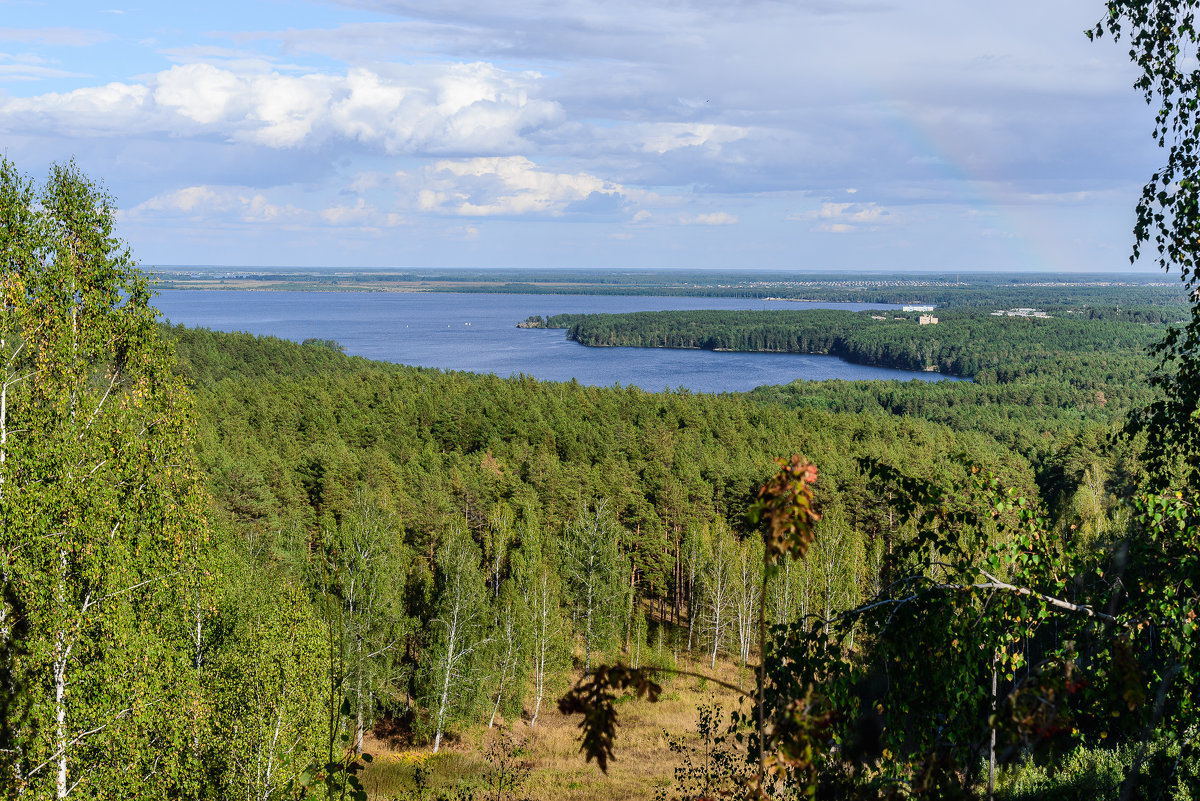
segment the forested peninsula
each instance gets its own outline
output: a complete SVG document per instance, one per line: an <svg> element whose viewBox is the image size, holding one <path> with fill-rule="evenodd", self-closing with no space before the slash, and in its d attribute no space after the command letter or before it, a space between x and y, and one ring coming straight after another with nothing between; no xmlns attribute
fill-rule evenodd
<svg viewBox="0 0 1200 801"><path fill-rule="evenodd" d="M619 314L563 314L547 317L543 327L566 329L568 338L591 347L632 346L835 355L853 363L902 369L936 371L985 383L1010 383L1030 376L1095 379L1098 364L1133 375L1150 367L1146 348L1163 337L1167 324L1183 319L1187 308L1173 304L1158 306L1090 306L990 311L956 308L928 312L807 310L787 311L672 311ZM934 322L921 324L922 315Z"/></svg>

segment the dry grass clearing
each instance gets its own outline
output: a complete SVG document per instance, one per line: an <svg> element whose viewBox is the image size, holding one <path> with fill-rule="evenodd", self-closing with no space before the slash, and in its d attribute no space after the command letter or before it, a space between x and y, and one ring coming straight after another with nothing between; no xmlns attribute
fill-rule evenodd
<svg viewBox="0 0 1200 801"><path fill-rule="evenodd" d="M670 751L668 737L684 737L687 742L696 742L697 706L717 701L726 714L740 705L738 694L710 682L683 677L663 679L664 691L658 704L632 699L618 703L619 725L614 757L605 776L594 763L586 763L579 751L578 717L566 718L552 704L545 706L536 726L517 720L508 731L524 746L516 761L529 770L529 776L518 796L543 801L579 801L653 798L657 788L671 785L678 757ZM457 731L457 739L434 756L428 747L394 750L379 740L368 739L367 749L375 758L363 776L370 797L378 801L409 797L418 768L425 772L430 798L468 785L484 789L495 770L487 754L499 734L482 726ZM740 670L719 660L714 677L737 685ZM707 662L693 664L680 660L679 668L709 674ZM742 671L741 681L750 693L754 677Z"/></svg>

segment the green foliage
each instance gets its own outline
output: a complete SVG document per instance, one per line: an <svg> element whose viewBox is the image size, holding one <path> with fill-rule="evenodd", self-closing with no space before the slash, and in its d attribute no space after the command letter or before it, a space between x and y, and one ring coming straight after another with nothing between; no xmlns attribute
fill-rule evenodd
<svg viewBox="0 0 1200 801"><path fill-rule="evenodd" d="M322 340L317 338L309 338L302 341L302 345L307 346L323 348L340 353L344 353L344 348L337 340L329 339Z"/></svg>
<svg viewBox="0 0 1200 801"><path fill-rule="evenodd" d="M1146 255L1167 273L1176 268L1191 304L1190 314L1181 325L1172 327L1154 351L1162 362L1152 381L1163 393L1133 421L1132 429L1144 432L1147 438L1146 456L1158 488L1182 479L1194 486L1200 475L1200 302L1200 251L1197 234L1200 229L1200 183L1196 180L1200 167L1200 115L1197 110L1200 93L1200 74L1193 57L1198 37L1194 19L1199 4L1192 0L1168 3L1145 0L1108 0L1106 17L1086 34L1090 38L1107 35L1128 40L1130 58L1140 73L1134 85L1155 110L1154 139L1166 152L1166 163L1155 171L1143 187L1137 207L1131 263Z"/></svg>
<svg viewBox="0 0 1200 801"><path fill-rule="evenodd" d="M1146 309L1144 314L1112 314L1113 310L1054 309L1050 317L997 316L984 310L940 310L938 325L919 325L914 313L819 310L787 311L675 311L620 314L555 315L548 320L547 327L567 328L569 338L586 345L687 348L718 350L786 352L836 355L854 363L914 370L934 370L951 375L971 377L982 383L1009 383L1030 376L1064 375L1078 361L1102 353L1118 356L1138 367L1145 364L1145 348L1162 336L1166 322L1174 322L1186 312L1181 306Z"/></svg>
<svg viewBox="0 0 1200 801"><path fill-rule="evenodd" d="M338 585L332 589L342 605L340 619L344 627L343 641L345 669L344 680L355 723L354 751L361 755L363 733L374 724L378 703L397 695L397 681L404 644L414 622L408 617L402 587L394 578L405 573L412 558L404 544L396 517L381 509L377 501L360 491L351 509L339 522L336 532L327 545L327 556Z"/></svg>
<svg viewBox="0 0 1200 801"><path fill-rule="evenodd" d="M538 525L528 525L522 533L521 547L514 555L514 577L529 618L525 634L528 639L531 657L528 668L532 684L533 703L530 718L531 725L537 723L542 703L548 693L553 694L558 690L560 678L566 674L571 659L569 633L564 614L563 581L558 569L553 542Z"/></svg>
<svg viewBox="0 0 1200 801"><path fill-rule="evenodd" d="M0 624L7 701L0 724L9 747L1 758L0 796L16 793L58 798L104 790L112 794L190 792L194 785L197 688L189 657L185 578L204 539L201 486L191 453L191 408L181 382L172 372L172 350L156 326L147 283L113 230L115 211L111 198L72 164L54 166L40 188L0 158L0 485L0 576L5 588ZM8 640L19 632L22 641L14 648Z"/></svg>
<svg viewBox="0 0 1200 801"><path fill-rule="evenodd" d="M919 326L911 314L827 311L718 311L559 316L553 324L569 326L569 335L588 345L625 345L760 350L835 354L853 362L969 376L973 382L807 381L756 389L750 396L771 404L854 413L877 413L922 418L974 436L982 432L1028 458L1038 468L1085 430L1103 428L1107 432L1122 425L1130 412L1163 397L1146 383L1155 362L1145 351L1188 311L1178 304L1133 309L1122 306L1056 308L1050 318L997 317L985 311L943 310L937 326Z"/></svg>
<svg viewBox="0 0 1200 801"><path fill-rule="evenodd" d="M431 621L434 632L427 681L429 705L436 710L433 750L437 752L447 725L474 707L480 690L478 682L478 651L493 639L487 635L486 605L488 598L480 565L481 560L478 546L473 542L463 525L452 525L437 555L437 617Z"/></svg>
<svg viewBox="0 0 1200 801"><path fill-rule="evenodd" d="M719 795L734 796L749 780L746 755L733 746L733 724L723 724L721 707L715 703L700 705L697 710L696 732L700 740L694 747L683 737L668 735L669 749L679 757L680 764L674 768L674 788L660 788L656 793L656 801L690 801L701 798L714 798Z"/></svg>
<svg viewBox="0 0 1200 801"><path fill-rule="evenodd" d="M226 580L237 579L236 592L228 594L219 612L205 672L205 684L213 711L203 742L209 783L207 794L222 795L240 791L262 797L278 792L321 758L326 735L324 699L328 691L327 668L330 656L324 628L307 594L286 580L281 570L265 570L244 562L240 565L224 564Z"/></svg>
<svg viewBox="0 0 1200 801"><path fill-rule="evenodd" d="M1112 748L1092 747L1084 745L1050 760L1026 760L998 773L996 790L997 797L1011 801L1035 801L1052 798L1067 801L1118 801L1124 779L1137 758L1137 748L1127 745ZM1138 785L1127 797L1139 801L1163 800L1184 801L1194 797L1188 788L1196 786L1199 766L1195 757L1180 759L1179 748L1157 742L1151 744L1140 768Z"/></svg>
<svg viewBox="0 0 1200 801"><path fill-rule="evenodd" d="M619 543L627 535L604 504L600 504L595 509L581 513L568 526L564 546L564 565L568 584L571 588L576 619L580 620L584 642L584 674L590 672L592 651L609 648L619 628L622 613L625 607L627 585Z"/></svg>
<svg viewBox="0 0 1200 801"><path fill-rule="evenodd" d="M481 801L523 801L517 796L528 780L530 771L526 758L528 753L523 744L509 731L501 731L489 746L486 753L490 767L485 776L485 790L473 796Z"/></svg>

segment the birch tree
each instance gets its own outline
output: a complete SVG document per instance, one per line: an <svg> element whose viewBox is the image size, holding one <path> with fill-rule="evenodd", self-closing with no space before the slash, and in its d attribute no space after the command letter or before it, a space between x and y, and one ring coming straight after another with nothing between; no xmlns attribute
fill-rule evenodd
<svg viewBox="0 0 1200 801"><path fill-rule="evenodd" d="M736 544L733 535L723 520L717 519L704 537L705 557L701 572L701 579L703 583L703 625L712 642L710 669L714 669L718 652L728 636L734 590L734 574L732 569L735 558Z"/></svg>
<svg viewBox="0 0 1200 801"><path fill-rule="evenodd" d="M10 675L23 689L17 709L6 710L5 727L13 746L4 783L32 796L62 799L103 786L111 795L178 788L181 772L172 768L186 748L186 634L180 583L192 541L204 533L198 478L191 454L188 400L179 379L172 374L172 353L158 331L147 282L114 232L113 200L71 164L55 166L40 190L0 158L0 338L4 372L0 395L0 569L7 586L0 637L10 630L10 610L21 607L24 648Z"/></svg>
<svg viewBox="0 0 1200 801"><path fill-rule="evenodd" d="M633 617L632 629L631 664L636 671L641 665L641 653L642 647L647 639L647 623L644 611L639 605Z"/></svg>
<svg viewBox="0 0 1200 801"><path fill-rule="evenodd" d="M763 558L761 537L750 537L735 546L736 557L732 590L735 631L739 652L739 660L744 667L747 663L756 638L762 581Z"/></svg>
<svg viewBox="0 0 1200 801"><path fill-rule="evenodd" d="M343 622L345 633L347 674L344 678L355 721L354 752L361 755L365 728L373 723L376 700L391 678L392 669L410 625L405 615L396 577L402 574L408 561L407 553L401 541L398 523L361 490L351 510L339 525L334 557L340 597L344 606Z"/></svg>
<svg viewBox="0 0 1200 801"><path fill-rule="evenodd" d="M225 646L216 650L209 667L213 695L219 699L208 736L218 743L208 743L207 768L214 778L204 795L263 801L280 797L281 790L311 762L329 735L322 699L328 689L329 647L312 604L291 576L280 569L244 564L244 574L238 575L237 608L224 610Z"/></svg>
<svg viewBox="0 0 1200 801"><path fill-rule="evenodd" d="M838 509L825 510L820 533L816 538L808 556L820 601L820 614L826 628L834 614L855 605L859 599L857 575L863 554L861 544L845 522Z"/></svg>
<svg viewBox="0 0 1200 801"><path fill-rule="evenodd" d="M515 574L520 586L529 620L530 660L533 685L533 706L530 723L536 724L548 687L552 692L569 659L569 649L565 637L561 579L553 559L552 542L537 525L527 525L522 534L522 546L517 555Z"/></svg>
<svg viewBox="0 0 1200 801"><path fill-rule="evenodd" d="M505 580L494 607L495 621L493 628L492 662L495 687L488 727L492 729L502 709L518 709L527 673L523 657L527 647L528 634L527 630L528 612L524 599L510 580Z"/></svg>
<svg viewBox="0 0 1200 801"><path fill-rule="evenodd" d="M437 555L437 578L440 591L437 605L438 617L432 621L436 633L432 651L432 679L433 701L437 708L433 752L438 752L447 723L454 719L455 713L476 696L470 682L474 656L477 650L491 640L486 636L487 616L487 592L480 564L481 558L479 548L471 538L464 522L459 521L451 525L444 542Z"/></svg>
<svg viewBox="0 0 1200 801"><path fill-rule="evenodd" d="M602 501L592 511L579 515L567 528L565 567L573 592L577 618L582 620L584 643L584 675L590 673L591 655L598 642L602 642L610 636L623 611L622 604L625 588L621 579L620 526Z"/></svg>
<svg viewBox="0 0 1200 801"><path fill-rule="evenodd" d="M507 504L499 503L493 509L488 518L483 534L484 555L487 573L487 583L492 592L493 599L499 598L503 570L510 546L514 538L513 514Z"/></svg>
<svg viewBox="0 0 1200 801"><path fill-rule="evenodd" d="M766 598L762 600L766 604L768 619L777 625L788 625L792 620L795 613L795 603L796 585L801 573L790 557L785 555L779 562L775 575L769 581Z"/></svg>

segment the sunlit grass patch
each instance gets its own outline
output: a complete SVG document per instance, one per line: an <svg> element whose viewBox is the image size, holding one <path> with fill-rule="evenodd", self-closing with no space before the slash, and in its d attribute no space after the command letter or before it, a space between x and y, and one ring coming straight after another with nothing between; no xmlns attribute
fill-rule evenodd
<svg viewBox="0 0 1200 801"><path fill-rule="evenodd" d="M664 691L656 704L632 698L617 705L619 721L614 758L606 775L593 763L586 763L579 749L578 717L563 717L552 704L545 704L536 726L522 720L514 722L509 730L522 748L520 764L529 774L519 795L538 801L612 801L653 797L657 788L672 785L677 758L671 751L669 737L682 737L687 743L696 741L697 707L715 700L727 713L740 706L739 695L716 684L692 678L663 676ZM373 800L385 801L414 791L419 768L425 769L424 781L431 797L467 786L485 788L493 768L487 758L487 749L499 733L482 726L458 731L458 739L435 756L427 747L393 751L380 741L370 741L368 750L379 755L364 773L364 785ZM720 659L712 677L736 685L740 677L749 694L754 676ZM709 673L707 661L693 663L682 658L678 667L700 673Z"/></svg>

